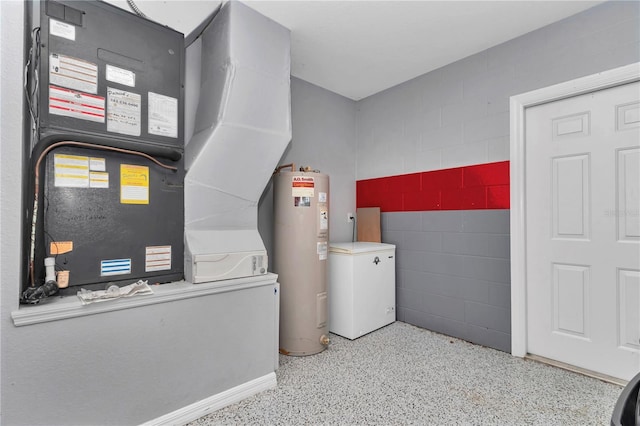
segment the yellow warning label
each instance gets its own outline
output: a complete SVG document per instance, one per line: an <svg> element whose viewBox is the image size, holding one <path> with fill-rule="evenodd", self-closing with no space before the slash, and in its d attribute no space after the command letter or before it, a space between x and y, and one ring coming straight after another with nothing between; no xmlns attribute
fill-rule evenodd
<svg viewBox="0 0 640 426"><path fill-rule="evenodd" d="M85 165L71 164L64 164L64 166L57 166L59 167L67 169L75 169L86 170L87 168L87 166ZM58 164L60 164L59 162Z"/></svg>
<svg viewBox="0 0 640 426"><path fill-rule="evenodd" d="M54 185L57 187L69 187L84 188L89 187L89 157L81 156L62 154L54 154L54 164L55 178Z"/></svg>
<svg viewBox="0 0 640 426"><path fill-rule="evenodd" d="M121 204L149 204L149 168L146 166L131 165L121 164L120 171Z"/></svg>
<svg viewBox="0 0 640 426"><path fill-rule="evenodd" d="M105 172L98 172L90 171L89 175L90 179L90 188L109 188L109 173Z"/></svg>
<svg viewBox="0 0 640 426"><path fill-rule="evenodd" d="M67 253L72 251L73 249L73 241L55 241L50 243L50 255L57 255Z"/></svg>
<svg viewBox="0 0 640 426"><path fill-rule="evenodd" d="M84 156L71 155L65 154L55 154L55 158L61 160L69 160L79 162L84 164L88 159L88 157Z"/></svg>

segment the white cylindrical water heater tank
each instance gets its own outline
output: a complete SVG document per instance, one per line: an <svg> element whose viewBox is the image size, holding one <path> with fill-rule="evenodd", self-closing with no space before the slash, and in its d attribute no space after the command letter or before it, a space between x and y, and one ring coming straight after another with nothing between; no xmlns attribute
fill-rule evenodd
<svg viewBox="0 0 640 426"><path fill-rule="evenodd" d="M278 171L274 176L274 272L278 274L278 280L280 284L280 353L298 356L315 354L325 349L329 343L327 293L327 259L329 235L329 179L328 175L312 171Z"/></svg>

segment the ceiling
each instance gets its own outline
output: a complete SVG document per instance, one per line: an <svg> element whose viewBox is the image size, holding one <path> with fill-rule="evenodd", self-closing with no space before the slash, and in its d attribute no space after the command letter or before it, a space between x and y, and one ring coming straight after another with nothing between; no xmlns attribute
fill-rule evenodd
<svg viewBox="0 0 640 426"><path fill-rule="evenodd" d="M595 6L604 1L546 1L538 0L516 1L374 1L370 0L340 1L317 0L299 1L248 0L244 3L291 30L291 72L294 76L354 100L359 100L435 69ZM218 0L178 1L136 0L138 7L151 18L187 34L222 2ZM109 2L129 10L125 0L109 0Z"/></svg>

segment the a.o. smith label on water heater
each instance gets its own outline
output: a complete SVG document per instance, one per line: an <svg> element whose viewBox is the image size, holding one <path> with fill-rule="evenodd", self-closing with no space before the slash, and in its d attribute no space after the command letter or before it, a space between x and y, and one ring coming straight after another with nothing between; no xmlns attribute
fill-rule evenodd
<svg viewBox="0 0 640 426"><path fill-rule="evenodd" d="M301 176L293 176L292 179L292 197L314 197L315 186L315 182L313 177Z"/></svg>
<svg viewBox="0 0 640 426"><path fill-rule="evenodd" d="M150 246L146 247L145 264L145 272L149 272L167 270L171 270L171 245L165 246Z"/></svg>

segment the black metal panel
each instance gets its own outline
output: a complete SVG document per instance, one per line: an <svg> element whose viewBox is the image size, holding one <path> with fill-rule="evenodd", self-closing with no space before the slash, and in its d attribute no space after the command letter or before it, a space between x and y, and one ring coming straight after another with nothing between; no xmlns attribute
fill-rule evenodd
<svg viewBox="0 0 640 426"><path fill-rule="evenodd" d="M40 172L40 190L34 266L35 286L41 284L44 276L43 259L51 255L51 242L71 242L74 250L55 255L58 271L69 271L69 287L62 294L74 294L80 286L91 289L104 288L106 283L128 284L139 279L149 279L150 283L175 281L183 278L184 234L184 165L181 159L184 147L184 38L181 33L101 1L45 0L34 3L31 27L40 27L39 54L32 57L32 66L38 64L29 81L29 92L35 92L33 103L38 124L37 139L32 141L31 176L37 159L52 143L69 140L144 152L174 167L177 171L167 170L140 156L99 149L64 146L48 152ZM55 178L55 157L61 154L104 159L104 170L95 170L108 174L108 187L74 187ZM120 169L122 164L148 167L149 189L148 203L128 204L120 199L121 186ZM147 270L147 247L171 246L171 260L169 269ZM116 259L130 259L130 272L105 276L101 262ZM103 118L93 118L78 111L101 107ZM164 117L172 117L163 133L162 126L152 129L149 122L160 123ZM160 99L160 108L151 109L152 98ZM25 230L25 245L29 246L30 228ZM71 112L60 112L67 101ZM28 217L31 217L31 200L27 200ZM155 110L156 121L149 119ZM58 100L57 93L68 97ZM162 108L164 100L168 108Z"/></svg>
<svg viewBox="0 0 640 426"><path fill-rule="evenodd" d="M57 270L69 270L70 288L74 293L73 285L87 288L104 288L108 282L128 284L139 279L149 279L149 283L163 283L182 279L184 247L183 238L184 218L183 171L175 172L162 168L149 160L139 156L108 151L68 147L60 147L50 152L47 158L43 205L44 227L44 246L39 248L50 256L51 244L72 242L73 250L56 256ZM108 175L108 188L76 187L56 186L55 172L61 173L62 169L54 165L56 156L60 154L104 159L105 171ZM121 201L121 165L148 166L149 187L148 204L126 204ZM171 246L171 265L168 270L145 272L146 248L158 246ZM108 275L101 275L101 261L131 258L131 273Z"/></svg>
<svg viewBox="0 0 640 426"><path fill-rule="evenodd" d="M82 133L180 148L184 146L183 126L184 120L184 35L176 31L133 14L107 3L99 1L47 1L42 2L40 8L40 20L41 34L39 84L40 89L39 104L40 139L58 133ZM108 130L107 118L100 122L50 113L50 85L86 96L105 99L105 115L110 115L107 88L125 91L140 96L140 135ZM51 83L52 68L56 65L51 63L52 55L60 55L80 61L85 61L97 71L97 88L94 93L74 84ZM178 131L176 137L149 132L149 92L177 100L178 116ZM122 70L134 78L133 84L124 84L115 79L107 80L107 66ZM61 23L70 29L68 38L58 35L61 31L52 30L52 24Z"/></svg>

